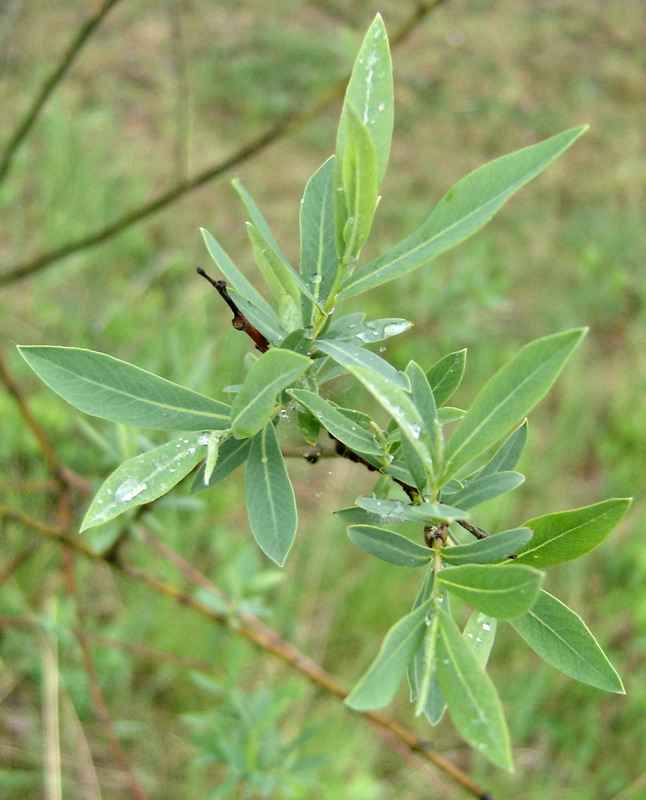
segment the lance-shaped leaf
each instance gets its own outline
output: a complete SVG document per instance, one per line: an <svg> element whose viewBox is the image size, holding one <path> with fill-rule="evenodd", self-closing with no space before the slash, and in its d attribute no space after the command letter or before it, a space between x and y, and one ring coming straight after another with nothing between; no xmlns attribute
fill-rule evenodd
<svg viewBox="0 0 646 800"><path fill-rule="evenodd" d="M354 296L407 273L427 263L440 254L459 244L482 227L504 204L512 194L537 175L574 142L585 131L585 126L563 132L544 141L500 158L472 172L448 191L425 223L412 234L384 254L373 260L346 279L341 297Z"/></svg>
<svg viewBox="0 0 646 800"><path fill-rule="evenodd" d="M263 297L247 279L237 267L215 238L206 229L200 228L208 251L211 256L226 279L248 303L256 307L277 325L278 320L275 312Z"/></svg>
<svg viewBox="0 0 646 800"><path fill-rule="evenodd" d="M328 339L332 338L342 341L350 341L357 345L376 343L398 335L410 329L414 325L410 321L400 318L382 318L364 322L363 320L337 327L330 326L325 335Z"/></svg>
<svg viewBox="0 0 646 800"><path fill-rule="evenodd" d="M431 387L438 407L444 405L458 387L463 377L466 361L466 349L447 354L442 358L427 371L426 376Z"/></svg>
<svg viewBox="0 0 646 800"><path fill-rule="evenodd" d="M353 525L348 528L348 537L353 544L368 553L380 559L400 566L411 567L421 566L429 562L433 557L433 551L412 541L406 537L386 529L369 525Z"/></svg>
<svg viewBox="0 0 646 800"><path fill-rule="evenodd" d="M229 427L229 406L108 355L85 349L45 346L23 346L18 349L35 373L51 388L68 402L86 413L115 422L161 430L196 430L225 429Z"/></svg>
<svg viewBox="0 0 646 800"><path fill-rule="evenodd" d="M463 637L472 650L478 662L483 669L486 667L496 634L497 620L474 610L470 616L462 633ZM442 717L446 708L446 703L440 687L437 675L437 665L433 663L431 675L427 679L429 686L426 701L423 708L424 715L432 725L436 725ZM415 659L417 684L419 683L425 666L423 654L420 649Z"/></svg>
<svg viewBox="0 0 646 800"><path fill-rule="evenodd" d="M507 619L519 616L527 611L535 600L544 574L524 565L470 565L458 566L443 570L436 577L443 587L460 597L485 614L496 618Z"/></svg>
<svg viewBox="0 0 646 800"><path fill-rule="evenodd" d="M520 553L516 563L525 563L537 567L544 567L578 558L593 549L605 539L627 512L631 504L631 498L622 498L608 500L574 510L550 514L533 519L524 524L534 530L532 538Z"/></svg>
<svg viewBox="0 0 646 800"><path fill-rule="evenodd" d="M81 531L94 527L116 517L130 509L150 502L165 494L187 475L204 456L208 434L200 433L193 433L169 442L146 453L127 460L113 472L100 488L89 507L81 526Z"/></svg>
<svg viewBox="0 0 646 800"><path fill-rule="evenodd" d="M206 463L200 467L191 486L191 492L196 493L211 487L221 482L246 461L251 443L250 439L241 439L229 438L219 446L216 464L206 484L205 475Z"/></svg>
<svg viewBox="0 0 646 800"><path fill-rule="evenodd" d="M419 505L409 505L397 500L384 500L376 498L358 497L355 502L358 506L373 514L380 514L381 521L386 524L396 524L400 522L407 521L422 523L428 523L450 522L455 520L468 518L468 512L443 504L436 504L426 503Z"/></svg>
<svg viewBox="0 0 646 800"><path fill-rule="evenodd" d="M269 423L255 435L251 442L245 479L245 502L253 535L263 552L280 566L282 566L293 543L297 525L297 512L294 493L277 440L273 424Z"/></svg>
<svg viewBox="0 0 646 800"><path fill-rule="evenodd" d="M348 108L352 108L369 132L376 154L378 185L382 181L388 163L393 126L394 108L392 65L386 30L381 17L378 13L366 34L354 64L351 77L347 87L342 115L342 119ZM345 148L344 130L340 130L337 142L337 153L343 153Z"/></svg>
<svg viewBox="0 0 646 800"><path fill-rule="evenodd" d="M432 601L428 600L397 622L388 632L376 658L344 702L353 709L359 711L383 707L391 701L406 672L408 665L421 643L426 627L426 622Z"/></svg>
<svg viewBox="0 0 646 800"><path fill-rule="evenodd" d="M357 256L368 237L377 206L378 192L376 153L374 145L367 128L350 105L344 108L338 132L343 131L344 145L342 152L337 152L335 163L335 214L336 246L344 262L348 263Z"/></svg>
<svg viewBox="0 0 646 800"><path fill-rule="evenodd" d="M305 356L288 350L274 349L266 352L253 364L232 404L231 411L231 425L234 436L238 438L246 438L260 431L270 419L275 409L277 394L295 382L310 367L311 361Z"/></svg>
<svg viewBox="0 0 646 800"><path fill-rule="evenodd" d="M428 431L425 427L421 416L411 399L408 393L385 377L369 368L361 366L352 366L348 364L346 368L356 377L390 415L397 424L403 434L419 457L429 477L429 481L433 484L435 473L435 467L432 454L432 441Z"/></svg>
<svg viewBox="0 0 646 800"><path fill-rule="evenodd" d="M509 471L510 472L498 472L478 477L457 491L447 496L449 501L462 508L468 509L513 490L522 484L526 478L521 473Z"/></svg>
<svg viewBox="0 0 646 800"><path fill-rule="evenodd" d="M334 157L331 157L317 170L307 183L301 205L300 214L300 236L301 246L300 267L303 278L317 302L322 302L329 294L335 280L338 261L335 242L334 225ZM313 309L312 302L303 297L303 315L308 325L311 321Z"/></svg>
<svg viewBox="0 0 646 800"><path fill-rule="evenodd" d="M484 476L507 471L514 470L521 456L527 440L527 420L525 420L505 441L483 468L477 472L478 479L483 478Z"/></svg>
<svg viewBox="0 0 646 800"><path fill-rule="evenodd" d="M410 385L405 375L394 368L386 361L376 354L354 344L337 340L322 339L315 342L315 348L326 354L343 367L348 370L352 367L363 367L379 374L396 386L407 390Z"/></svg>
<svg viewBox="0 0 646 800"><path fill-rule="evenodd" d="M609 692L624 693L624 688L620 678L608 660L595 638L580 617L559 600L541 589L535 603L525 614L511 621L512 625L531 648L547 662L574 679Z"/></svg>
<svg viewBox="0 0 646 800"><path fill-rule="evenodd" d="M464 639L452 618L441 610L437 648L437 668L439 682L453 721L460 734L479 752L497 765L509 770L513 769L509 735L497 691L471 648Z"/></svg>
<svg viewBox="0 0 646 800"><path fill-rule="evenodd" d="M584 336L586 329L576 329L538 339L525 346L503 367L489 379L476 398L446 444L444 481L456 474L462 467L497 441L518 419L523 417L547 392L558 376L568 358Z"/></svg>
<svg viewBox="0 0 646 800"><path fill-rule="evenodd" d="M430 440L432 444L432 452L435 464L439 470L441 462L443 444L441 427L439 423L436 402L432 389L421 367L414 361L410 361L406 368L406 373L410 382L412 399L423 421L424 428L428 430Z"/></svg>
<svg viewBox="0 0 646 800"><path fill-rule="evenodd" d="M442 549L441 554L444 561L452 565L473 564L484 564L501 562L516 554L532 537L532 530L528 528L519 528L498 533L465 545L449 546Z"/></svg>
<svg viewBox="0 0 646 800"><path fill-rule="evenodd" d="M292 389L289 394L311 411L316 418L333 436L355 452L372 454L376 456L382 456L382 450L375 442L374 438L364 429L354 422L324 399L312 392L306 390Z"/></svg>
<svg viewBox="0 0 646 800"><path fill-rule="evenodd" d="M255 226L272 248L279 256L285 265L289 266L289 261L280 247L271 230L264 216L249 193L238 178L231 181L232 186L238 195L248 214L250 222Z"/></svg>
<svg viewBox="0 0 646 800"><path fill-rule="evenodd" d="M300 292L297 277L289 264L285 264L278 254L264 238L258 229L251 223L247 222L247 233L252 246L255 261L269 287L277 299L281 298L284 293L290 295L296 302L300 302Z"/></svg>

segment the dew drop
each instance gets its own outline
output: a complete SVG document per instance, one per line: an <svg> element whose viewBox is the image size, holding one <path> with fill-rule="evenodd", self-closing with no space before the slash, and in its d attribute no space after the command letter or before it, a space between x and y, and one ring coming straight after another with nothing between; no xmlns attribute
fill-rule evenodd
<svg viewBox="0 0 646 800"><path fill-rule="evenodd" d="M379 104L378 109L380 111L384 111L385 109L385 102L384 104L383 102Z"/></svg>
<svg viewBox="0 0 646 800"><path fill-rule="evenodd" d="M118 502L127 502L133 499L142 493L147 487L146 483L133 479L128 479L115 490L115 500Z"/></svg>
<svg viewBox="0 0 646 800"><path fill-rule="evenodd" d="M487 623L484 623L482 626L483 631L485 631L487 632L491 631L491 625Z"/></svg>

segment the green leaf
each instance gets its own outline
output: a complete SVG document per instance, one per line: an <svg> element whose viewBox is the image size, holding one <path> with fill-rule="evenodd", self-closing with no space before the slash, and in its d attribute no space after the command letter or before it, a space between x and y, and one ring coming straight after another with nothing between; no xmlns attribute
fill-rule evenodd
<svg viewBox="0 0 646 800"><path fill-rule="evenodd" d="M608 660L595 638L580 617L560 601L545 591L541 590L535 603L528 612L510 622L531 648L548 663L574 679L607 691L624 694L624 688L620 678Z"/></svg>
<svg viewBox="0 0 646 800"><path fill-rule="evenodd" d="M250 439L239 440L239 439L230 438L221 443L215 467L207 483L205 485L205 475L206 463L200 467L191 486L191 493L197 493L218 484L230 475L233 471L244 463L247 459L251 443Z"/></svg>
<svg viewBox="0 0 646 800"><path fill-rule="evenodd" d="M277 299L281 298L283 294L288 294L298 303L300 303L300 296L299 281L295 273L289 264L284 263L277 253L252 223L247 222L247 231L252 247L256 263L271 290Z"/></svg>
<svg viewBox="0 0 646 800"><path fill-rule="evenodd" d="M611 499L574 510L550 514L533 519L524 524L534 530L533 537L519 555L516 563L523 563L538 567L544 567L578 558L593 549L603 541L628 511L632 501L631 498Z"/></svg>
<svg viewBox="0 0 646 800"><path fill-rule="evenodd" d="M406 374L410 381L412 400L422 419L423 428L427 431L431 448L431 454L435 471L440 472L442 467L443 449L443 436L441 426L439 422L436 403L432 389L421 367L415 361L410 361L406 368Z"/></svg>
<svg viewBox="0 0 646 800"><path fill-rule="evenodd" d="M362 321L337 327L330 326L326 333L326 338L342 341L349 341L358 346L375 343L399 335L413 327L413 322L400 318L382 318L366 322Z"/></svg>
<svg viewBox="0 0 646 800"><path fill-rule="evenodd" d="M513 490L522 484L526 478L521 473L508 471L510 472L498 472L478 477L456 492L447 495L446 499L462 508L468 509Z"/></svg>
<svg viewBox="0 0 646 800"><path fill-rule="evenodd" d="M350 419L324 399L309 391L305 390L291 389L289 394L311 411L316 418L333 436L355 452L372 454L378 456L382 456L382 450L375 442L374 438L365 430Z"/></svg>
<svg viewBox="0 0 646 800"><path fill-rule="evenodd" d="M407 238L347 278L341 296L348 297L357 295L409 272L429 262L435 257L459 244L482 227L502 207L512 194L541 172L586 130L584 126L563 132L544 141L490 162L466 176L447 192L425 223Z"/></svg>
<svg viewBox="0 0 646 800"><path fill-rule="evenodd" d="M343 130L344 146L342 152L337 148L337 157L335 163L335 214L336 246L345 264L356 258L369 235L377 205L378 193L376 151L368 130L351 106L346 106L339 127L339 136Z"/></svg>
<svg viewBox="0 0 646 800"><path fill-rule="evenodd" d="M229 427L229 406L108 355L89 350L65 347L37 346L23 346L18 348L23 357L38 376L61 397L83 412L115 422L136 426L161 430L194 430L225 429Z"/></svg>
<svg viewBox="0 0 646 800"><path fill-rule="evenodd" d="M527 611L535 600L544 574L527 566L514 564L496 565L469 565L446 568L440 572L437 577L442 586L463 599L485 614L496 618L507 619L519 616Z"/></svg>
<svg viewBox="0 0 646 800"><path fill-rule="evenodd" d="M236 438L245 438L253 435L260 431L274 414L277 395L284 389L292 384L307 370L311 363L310 359L303 355L288 350L272 349L260 356L248 372L242 385L232 404L231 411L231 423L233 434Z"/></svg>
<svg viewBox="0 0 646 800"><path fill-rule="evenodd" d="M460 733L471 746L498 766L511 770L513 766L508 730L506 725L500 700L493 684L450 616L441 610L437 654L437 669L440 686L447 703L453 722Z"/></svg>
<svg viewBox="0 0 646 800"><path fill-rule="evenodd" d="M431 387L438 407L444 405L460 384L464 373L466 361L466 349L447 354L442 358L427 371L426 376Z"/></svg>
<svg viewBox="0 0 646 800"><path fill-rule="evenodd" d="M357 366L366 368L381 375L391 383L403 389L409 389L409 382L405 375L397 370L375 353L350 343L337 340L322 339L315 342L315 348L329 356L340 365L347 369Z"/></svg>
<svg viewBox="0 0 646 800"><path fill-rule="evenodd" d="M379 515L381 522L385 524L395 524L406 521L425 523L450 522L455 520L468 518L468 513L461 509L454 508L444 504L438 504L424 503L420 505L409 505L397 500L387 500L375 498L359 497L355 501L358 506L373 514Z"/></svg>
<svg viewBox="0 0 646 800"><path fill-rule="evenodd" d="M335 280L338 261L335 243L334 224L334 157L330 157L312 176L306 186L300 210L300 236L301 246L300 267L303 278L317 302L322 302L329 295ZM313 307L311 302L303 298L303 315L308 325L312 322Z"/></svg>
<svg viewBox="0 0 646 800"><path fill-rule="evenodd" d="M435 471L432 455L432 441L428 431L424 427L423 420L414 405L408 393L385 377L369 368L361 366L352 366L348 364L346 368L358 379L392 417L421 460L431 483L433 483Z"/></svg>
<svg viewBox="0 0 646 800"><path fill-rule="evenodd" d="M208 252L226 279L246 301L260 310L277 325L278 320L275 312L262 296L240 271L215 238L202 227L201 230Z"/></svg>
<svg viewBox="0 0 646 800"><path fill-rule="evenodd" d="M391 701L406 672L407 667L421 643L424 634L431 601L429 600L398 621L388 632L376 658L344 702L351 708L358 711L384 707Z"/></svg>
<svg viewBox="0 0 646 800"><path fill-rule="evenodd" d="M245 479L245 500L252 532L258 544L265 554L280 566L282 566L294 541L297 524L297 513L294 493L277 440L273 424L269 423L255 435L251 442Z"/></svg>
<svg viewBox="0 0 646 800"><path fill-rule="evenodd" d="M369 525L353 525L348 528L348 537L353 544L368 553L387 562L406 567L414 567L421 566L429 562L433 557L433 551L427 547L417 544L406 537L386 529Z"/></svg>
<svg viewBox="0 0 646 800"><path fill-rule="evenodd" d="M518 552L531 538L533 532L528 528L519 528L498 533L465 545L450 546L442 548L441 553L443 560L451 565L496 563L507 559Z"/></svg>
<svg viewBox="0 0 646 800"><path fill-rule="evenodd" d="M352 73L346 92L342 117L349 107L353 109L370 134L376 155L378 185L383 179L389 158L394 116L394 97L391 56L385 27L381 16L377 14L364 39L354 64ZM344 152L345 143L341 133L336 152Z"/></svg>
<svg viewBox="0 0 646 800"><path fill-rule="evenodd" d="M114 518L130 509L150 502L165 494L184 478L204 456L208 435L204 433L191 433L181 438L175 439L146 453L129 459L116 469L103 484L94 498L81 525L81 531L94 527Z"/></svg>
<svg viewBox="0 0 646 800"><path fill-rule="evenodd" d="M470 461L496 442L518 419L524 416L547 392L558 376L566 361L584 336L586 329L575 329L535 340L524 347L504 366L488 380L449 439L445 448L445 459L446 467L443 477L444 482Z"/></svg>
<svg viewBox="0 0 646 800"><path fill-rule="evenodd" d="M487 475L514 470L519 461L525 446L527 438L527 420L525 420L505 441L490 460L476 473L479 480Z"/></svg>
<svg viewBox="0 0 646 800"><path fill-rule="evenodd" d="M289 265L289 261L280 247L271 230L264 216L249 193L238 178L231 180L231 184L245 208L249 216L250 221L281 259L285 265Z"/></svg>

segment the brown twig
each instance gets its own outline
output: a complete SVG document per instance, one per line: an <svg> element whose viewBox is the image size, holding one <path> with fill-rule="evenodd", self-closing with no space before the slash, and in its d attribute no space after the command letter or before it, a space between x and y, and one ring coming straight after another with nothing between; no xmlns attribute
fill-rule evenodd
<svg viewBox="0 0 646 800"><path fill-rule="evenodd" d="M232 324L235 329L245 333L254 341L257 350L264 354L269 349L270 344L266 337L255 328L244 314L240 310L228 293L226 281L222 280L217 281L213 279L201 268L197 268L197 274L204 278L215 288L234 314Z"/></svg>
<svg viewBox="0 0 646 800"><path fill-rule="evenodd" d="M82 48L110 10L117 4L120 0L104 0L94 12L79 28L59 62L43 83L29 108L11 136L6 146L0 162L0 183L5 179L11 167L14 156L37 120L45 104L67 73L78 56Z"/></svg>
<svg viewBox="0 0 646 800"><path fill-rule="evenodd" d="M343 95L348 79L346 76L326 93L317 103L301 112L292 114L218 164L209 166L192 178L180 181L170 189L147 203L123 215L107 225L87 235L71 241L15 266L0 275L0 286L10 284L34 274L68 256L102 243L170 205L174 202L264 150L272 143L296 131L310 122L331 106ZM443 4L447 0L436 0L430 3L417 3L414 11L409 18L393 36L391 40L393 47L400 45L430 12Z"/></svg>

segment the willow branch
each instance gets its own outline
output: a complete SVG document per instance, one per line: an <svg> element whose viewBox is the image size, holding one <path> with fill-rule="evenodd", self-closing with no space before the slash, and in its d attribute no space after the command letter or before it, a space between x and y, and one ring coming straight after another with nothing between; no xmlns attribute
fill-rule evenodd
<svg viewBox="0 0 646 800"><path fill-rule="evenodd" d="M206 168L191 179L180 181L167 191L136 209L126 213L107 225L85 236L68 242L11 268L0 276L0 286L10 284L34 274L64 258L102 243L158 212L200 187L261 152L274 142L291 134L319 116L342 96L350 76L341 80L333 87L313 106L301 112L292 114L221 162ZM401 44L431 11L443 4L447 0L436 0L431 3L417 3L414 11L392 38L393 47Z"/></svg>
<svg viewBox="0 0 646 800"><path fill-rule="evenodd" d="M10 169L15 155L37 120L45 104L70 69L85 44L111 9L117 4L120 0L103 0L91 17L82 24L57 65L45 80L30 106L8 141L0 161L0 183L5 179Z"/></svg>

